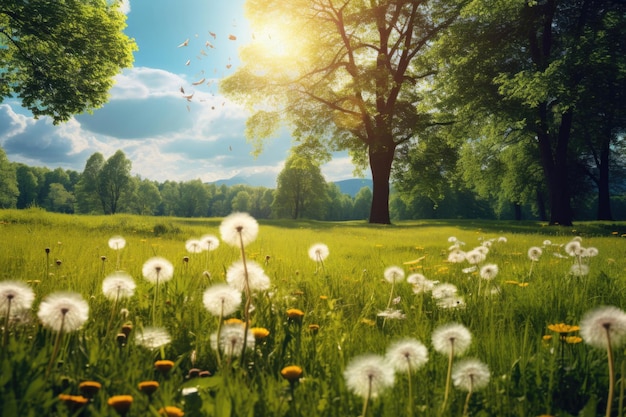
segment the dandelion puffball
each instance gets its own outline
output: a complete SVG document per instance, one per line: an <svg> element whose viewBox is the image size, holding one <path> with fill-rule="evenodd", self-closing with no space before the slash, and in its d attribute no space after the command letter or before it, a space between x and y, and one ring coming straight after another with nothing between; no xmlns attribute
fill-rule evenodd
<svg viewBox="0 0 626 417"><path fill-rule="evenodd" d="M542 254L542 249L538 247L534 246L534 247L529 248L527 254L530 260L534 262L538 261Z"/></svg>
<svg viewBox="0 0 626 417"><path fill-rule="evenodd" d="M598 348L607 348L609 345L609 340L612 347L616 347L622 344L626 337L626 313L617 307L611 306L602 306L587 312L583 317L580 323L580 334L586 344Z"/></svg>
<svg viewBox="0 0 626 417"><path fill-rule="evenodd" d="M405 273L403 269L397 266L388 266L384 271L383 275L385 280L390 283L395 283L403 281L405 277Z"/></svg>
<svg viewBox="0 0 626 417"><path fill-rule="evenodd" d="M202 243L202 248L207 251L212 251L218 248L220 243L219 239L216 236L209 234L205 235L203 235L200 239L201 245Z"/></svg>
<svg viewBox="0 0 626 417"><path fill-rule="evenodd" d="M321 262L325 260L329 255L329 250L328 246L322 243L318 243L311 246L308 251L308 255L310 259L316 262Z"/></svg>
<svg viewBox="0 0 626 417"><path fill-rule="evenodd" d="M246 271L247 273L247 283L250 291L264 291L270 288L270 279L265 273L262 267L257 263L253 261L247 261L245 265L242 261L237 261L228 268L226 275L226 279L229 285L240 291L245 291L246 281Z"/></svg>
<svg viewBox="0 0 626 417"><path fill-rule="evenodd" d="M111 249L116 250L120 250L124 248L126 244L126 240L123 237L119 236L112 236L108 241L108 245Z"/></svg>
<svg viewBox="0 0 626 417"><path fill-rule="evenodd" d="M43 325L55 331L72 332L77 330L87 321L89 313L89 305L80 294L71 292L56 292L47 296L41 303L37 314Z"/></svg>
<svg viewBox="0 0 626 417"><path fill-rule="evenodd" d="M241 324L227 324L221 329L219 341L219 349L227 356L234 357L241 356L244 346L244 337L246 340L246 349L254 349L256 339L250 330L245 334L245 326ZM210 342L212 349L217 351L218 347L217 332L210 335Z"/></svg>
<svg viewBox="0 0 626 417"><path fill-rule="evenodd" d="M138 345L145 347L149 349L156 349L167 344L171 343L171 337L169 333L165 328L157 327L145 327L135 334L135 340Z"/></svg>
<svg viewBox="0 0 626 417"><path fill-rule="evenodd" d="M455 387L465 391L474 391L483 388L488 385L490 378L490 374L489 367L484 363L476 359L464 359L455 364L452 369L452 380Z"/></svg>
<svg viewBox="0 0 626 417"><path fill-rule="evenodd" d="M0 284L0 316L6 315L10 308L10 314L19 312L30 309L35 297L34 292L31 287L24 283L19 281L2 281Z"/></svg>
<svg viewBox="0 0 626 417"><path fill-rule="evenodd" d="M194 254L199 253L203 251L203 247L202 242L198 239L190 239L185 242L185 247L187 251L188 252Z"/></svg>
<svg viewBox="0 0 626 417"><path fill-rule="evenodd" d="M174 270L174 266L168 260L161 257L154 257L147 260L144 264L142 268L142 273L145 279L152 283L158 283L168 281L173 277Z"/></svg>
<svg viewBox="0 0 626 417"><path fill-rule="evenodd" d="M222 239L225 243L235 247L246 246L255 240L258 234L259 226L256 220L247 213L238 212L230 215L224 218L219 228Z"/></svg>
<svg viewBox="0 0 626 417"><path fill-rule="evenodd" d="M398 372L402 372L406 373L413 372L422 367L428 360L428 351L425 345L415 339L404 339L395 342L389 346L386 352L385 357L391 366Z"/></svg>
<svg viewBox="0 0 626 417"><path fill-rule="evenodd" d="M242 301L242 295L240 291L227 284L216 284L206 289L203 295L203 303L206 309L212 314L216 316L227 316L234 313L239 307Z"/></svg>
<svg viewBox="0 0 626 417"><path fill-rule="evenodd" d="M389 366L384 357L372 354L365 354L354 358L349 362L344 371L344 376L346 384L350 391L359 396L365 398L369 395L372 398L376 398L383 390L394 385L395 379L395 372L393 367Z"/></svg>
<svg viewBox="0 0 626 417"><path fill-rule="evenodd" d="M104 296L111 300L116 300L122 298L128 298L133 296L136 285L132 277L128 274L121 271L117 271L105 278L102 283L102 289Z"/></svg>
<svg viewBox="0 0 626 417"><path fill-rule="evenodd" d="M448 323L440 326L433 331L432 338L433 348L438 352L445 355L449 355L451 351L456 357L464 354L471 344L472 337L470 332L464 325L457 323Z"/></svg>

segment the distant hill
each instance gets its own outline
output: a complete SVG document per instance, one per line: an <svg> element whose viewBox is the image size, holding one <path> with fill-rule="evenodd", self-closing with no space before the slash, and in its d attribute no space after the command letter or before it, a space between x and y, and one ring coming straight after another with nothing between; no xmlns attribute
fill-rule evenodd
<svg viewBox="0 0 626 417"><path fill-rule="evenodd" d="M350 179L333 182L338 186L342 193L347 194L353 197L364 187L368 187L372 190L373 184L371 179L354 178Z"/></svg>

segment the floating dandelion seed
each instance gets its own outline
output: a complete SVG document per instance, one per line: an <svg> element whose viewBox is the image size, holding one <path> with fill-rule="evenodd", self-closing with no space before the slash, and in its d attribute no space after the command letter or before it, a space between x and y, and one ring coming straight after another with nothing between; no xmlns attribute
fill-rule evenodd
<svg viewBox="0 0 626 417"><path fill-rule="evenodd" d="M611 306L603 306L587 312L583 317L580 323L580 334L585 342L593 347L600 348L605 348L607 351L609 374L609 388L606 412L606 417L610 417L614 393L615 380L615 376L613 356L613 348L620 346L625 341L626 335L626 313L617 307Z"/></svg>
<svg viewBox="0 0 626 417"><path fill-rule="evenodd" d="M141 330L135 333L135 340L136 344L145 347L149 349L157 349L171 342L171 338L169 333L165 328L157 327L146 327Z"/></svg>
<svg viewBox="0 0 626 417"><path fill-rule="evenodd" d="M381 394L384 390L394 385L395 381L395 373L393 368L387 364L384 357L378 355L366 354L353 358L347 365L343 373L348 389L365 400L361 416L365 417L367 414L367 409L370 398L374 398Z"/></svg>
<svg viewBox="0 0 626 417"><path fill-rule="evenodd" d="M223 317L234 313L240 307L242 300L242 295L240 291L227 284L217 284L208 288L203 295L203 302L206 309L213 315Z"/></svg>
<svg viewBox="0 0 626 417"><path fill-rule="evenodd" d="M237 212L239 213L234 213L224 218L219 228L223 242L235 247L246 246L255 240L258 234L259 226L257 222L253 217L246 213Z"/></svg>
<svg viewBox="0 0 626 417"><path fill-rule="evenodd" d="M270 288L270 279L265 273L261 265L253 261L249 261L245 263L242 261L237 261L228 268L226 275L227 283L240 291L245 291L246 285L246 281L250 291L264 291Z"/></svg>

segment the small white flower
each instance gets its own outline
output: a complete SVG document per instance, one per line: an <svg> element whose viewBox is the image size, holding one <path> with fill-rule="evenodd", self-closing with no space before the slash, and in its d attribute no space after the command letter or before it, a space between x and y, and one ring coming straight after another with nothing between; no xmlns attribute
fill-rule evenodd
<svg viewBox="0 0 626 417"><path fill-rule="evenodd" d="M6 316L6 315L10 307L10 314L17 314L23 311L30 309L35 298L35 294L31 287L24 283L19 281L2 281L0 284L0 316Z"/></svg>

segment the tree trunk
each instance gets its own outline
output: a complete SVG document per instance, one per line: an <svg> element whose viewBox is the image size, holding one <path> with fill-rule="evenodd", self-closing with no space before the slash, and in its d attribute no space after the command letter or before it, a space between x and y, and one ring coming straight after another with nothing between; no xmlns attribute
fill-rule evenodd
<svg viewBox="0 0 626 417"><path fill-rule="evenodd" d="M372 177L373 187L369 223L378 224L390 224L389 200L390 188L389 182L391 169L394 158L395 146L391 145L370 145L368 149L370 166Z"/></svg>
<svg viewBox="0 0 626 417"><path fill-rule="evenodd" d="M598 167L599 173L598 184L598 207L597 220L613 220L610 203L609 171L610 140L610 137L604 140L600 155L600 162Z"/></svg>

